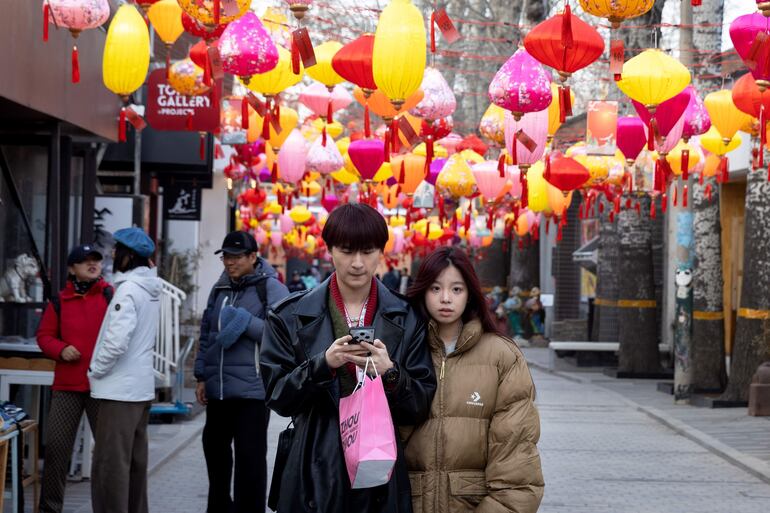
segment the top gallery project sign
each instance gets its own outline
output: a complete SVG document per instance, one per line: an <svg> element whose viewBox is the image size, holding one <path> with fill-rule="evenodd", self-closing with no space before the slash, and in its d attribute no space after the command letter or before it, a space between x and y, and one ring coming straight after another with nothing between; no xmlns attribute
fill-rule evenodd
<svg viewBox="0 0 770 513"><path fill-rule="evenodd" d="M151 73L148 80L148 96L145 117L150 126L156 130L212 132L218 128L220 120L218 102L213 102L212 97L219 97L219 94L208 94L193 96L187 96L180 94L168 85L166 78L166 69L158 69ZM221 88L221 81L217 81L215 87Z"/></svg>

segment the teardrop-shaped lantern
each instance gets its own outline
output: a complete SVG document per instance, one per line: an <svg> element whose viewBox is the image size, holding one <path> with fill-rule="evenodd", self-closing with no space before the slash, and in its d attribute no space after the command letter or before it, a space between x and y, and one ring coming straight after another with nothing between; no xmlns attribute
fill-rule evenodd
<svg viewBox="0 0 770 513"><path fill-rule="evenodd" d="M103 57L103 79L105 87L128 102L128 96L139 88L143 83L147 74L150 58L150 44L148 30L144 20L133 5L124 4L118 10L111 22L107 34Z"/></svg>
<svg viewBox="0 0 770 513"><path fill-rule="evenodd" d="M314 141L309 150L306 159L306 169L317 172L324 175L334 172L342 168L344 163L343 158L334 142L327 139L324 144L324 139L319 137Z"/></svg>
<svg viewBox="0 0 770 513"><path fill-rule="evenodd" d="M299 130L295 129L290 131L278 155L278 167L281 181L287 184L298 184L305 172L305 165L308 149L304 138Z"/></svg>
<svg viewBox="0 0 770 513"><path fill-rule="evenodd" d="M693 86L690 85L685 88L685 92L690 95L690 100L684 114L685 118L685 123L682 136L686 143L692 136L700 135L706 132L711 127L711 121L707 110L704 103ZM770 99L770 94L767 98Z"/></svg>
<svg viewBox="0 0 770 513"><path fill-rule="evenodd" d="M425 70L421 86L424 96L422 100L416 106L408 111L413 115L431 121L449 116L456 110L456 101L454 93L438 69L429 66Z"/></svg>
<svg viewBox="0 0 770 513"><path fill-rule="evenodd" d="M618 118L617 125L617 144L618 148L623 154L628 163L632 164L647 144L647 131L645 123L639 117L633 116L624 116Z"/></svg>
<svg viewBox="0 0 770 513"><path fill-rule="evenodd" d="M705 97L704 102L709 114L712 124L718 131L727 144L738 131L753 117L737 108L733 101L731 91L725 89L710 93Z"/></svg>

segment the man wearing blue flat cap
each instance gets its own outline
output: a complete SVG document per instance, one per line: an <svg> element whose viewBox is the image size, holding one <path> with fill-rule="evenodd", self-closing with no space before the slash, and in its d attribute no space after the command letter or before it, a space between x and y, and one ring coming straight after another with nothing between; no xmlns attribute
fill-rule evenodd
<svg viewBox="0 0 770 513"><path fill-rule="evenodd" d="M225 270L211 292L202 320L200 343L195 364L195 376L198 382L196 392L197 400L208 408L202 439L209 479L208 512L252 513L265 511L267 466L266 459L269 411L265 406L265 392L259 370L259 350L268 306L288 296L288 289L278 280L276 271L268 262L257 255L258 247L255 238L245 231L235 231L227 234L219 251ZM234 497L230 494L233 469L233 443L235 451Z"/></svg>
<svg viewBox="0 0 770 513"><path fill-rule="evenodd" d="M115 292L100 329L88 372L92 397L98 400L100 416L95 433L95 449L92 482L92 504L94 513L144 513L148 512L147 489L147 474L148 448L147 427L151 403L155 397L153 366L153 351L159 319L161 283L150 260L156 246L145 232L138 228L126 228L114 233L116 244L113 260Z"/></svg>

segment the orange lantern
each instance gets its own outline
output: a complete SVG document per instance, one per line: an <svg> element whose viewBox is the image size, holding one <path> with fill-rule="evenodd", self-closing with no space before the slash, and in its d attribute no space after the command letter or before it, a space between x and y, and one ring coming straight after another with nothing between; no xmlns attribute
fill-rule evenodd
<svg viewBox="0 0 770 513"><path fill-rule="evenodd" d="M391 159L391 165L394 171L394 175L401 188L401 192L408 196L412 195L423 180L425 176L425 167L426 157L409 153L408 154L395 156Z"/></svg>
<svg viewBox="0 0 770 513"><path fill-rule="evenodd" d="M398 115L400 111L396 111L387 96L379 90L374 91L367 99L365 92L360 88L355 86L353 96L362 106L368 105L370 110L387 121ZM420 88L408 98L401 108L402 112L410 109L417 105L423 98L425 93Z"/></svg>

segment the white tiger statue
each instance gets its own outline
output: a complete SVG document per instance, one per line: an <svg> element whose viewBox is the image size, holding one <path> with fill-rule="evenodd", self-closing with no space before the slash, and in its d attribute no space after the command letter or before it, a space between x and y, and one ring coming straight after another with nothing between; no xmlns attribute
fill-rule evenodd
<svg viewBox="0 0 770 513"><path fill-rule="evenodd" d="M8 301L20 303L32 302L33 298L28 293L26 283L28 279L37 275L40 269L36 259L26 253L22 253L15 258L14 263L0 278L0 302Z"/></svg>

